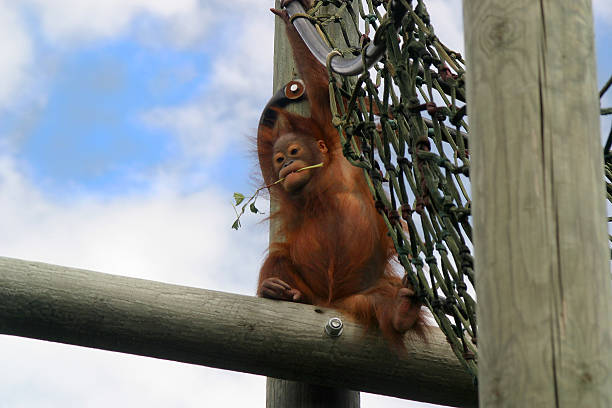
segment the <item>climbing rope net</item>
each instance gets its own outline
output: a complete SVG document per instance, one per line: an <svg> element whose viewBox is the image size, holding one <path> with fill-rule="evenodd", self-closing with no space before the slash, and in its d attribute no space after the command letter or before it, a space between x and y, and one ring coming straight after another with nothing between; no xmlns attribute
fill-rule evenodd
<svg viewBox="0 0 612 408"><path fill-rule="evenodd" d="M423 0L401 1L362 0L353 2L340 0L320 0L306 13L294 13L291 20L314 27L333 52L325 59L330 76L330 94L334 124L338 129L345 157L354 165L363 168L369 186L395 245L398 260L404 270L404 282L416 289L424 305L428 307L460 362L476 379L477 328L472 249L471 207L469 175L470 159L465 99L465 64L461 55L445 46L436 35ZM338 59L361 59L359 73L340 76L334 75L336 54ZM609 153L612 134L606 146L607 199L612 203L612 157ZM371 57L373 45L387 49L380 59ZM351 32L360 34L359 46L350 41ZM334 43L330 30L340 30L339 43ZM309 48L313 49L309 40L298 27ZM601 114L612 112L604 109Z"/></svg>

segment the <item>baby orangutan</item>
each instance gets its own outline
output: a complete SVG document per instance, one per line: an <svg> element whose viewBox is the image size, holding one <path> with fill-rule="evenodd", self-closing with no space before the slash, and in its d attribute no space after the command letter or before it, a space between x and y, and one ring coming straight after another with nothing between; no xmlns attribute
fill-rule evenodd
<svg viewBox="0 0 612 408"><path fill-rule="evenodd" d="M393 243L387 232L385 223L377 211L361 169L353 166L343 157L337 130L333 127L330 108L327 71L312 55L283 11L271 10L287 22L287 33L299 72L304 82L312 117L295 115L278 106L269 107L262 117L258 132L258 157L265 184L271 184L280 179L284 180L270 187L270 194L278 203L278 209L271 217L279 223L281 240L271 243L268 255L260 271L258 295L263 297L332 307L342 311L367 327L379 327L391 344L401 347L405 333L410 329L422 336L425 328L421 305L415 298L412 288L403 287L401 278L391 269L390 262L394 254ZM321 163L322 167L303 168Z"/></svg>

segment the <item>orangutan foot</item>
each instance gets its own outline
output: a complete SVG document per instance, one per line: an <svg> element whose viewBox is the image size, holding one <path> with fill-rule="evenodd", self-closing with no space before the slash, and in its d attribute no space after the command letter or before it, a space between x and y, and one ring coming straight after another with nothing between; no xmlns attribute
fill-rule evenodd
<svg viewBox="0 0 612 408"><path fill-rule="evenodd" d="M403 333L412 328L416 324L419 319L421 305L415 297L415 291L409 288L402 288L397 292L395 307L393 314L392 321L393 328L398 332Z"/></svg>

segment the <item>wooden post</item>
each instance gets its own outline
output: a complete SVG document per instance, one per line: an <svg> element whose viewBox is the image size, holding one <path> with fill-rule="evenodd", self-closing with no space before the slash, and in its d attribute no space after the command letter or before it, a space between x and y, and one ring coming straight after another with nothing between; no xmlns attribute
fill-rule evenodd
<svg viewBox="0 0 612 408"><path fill-rule="evenodd" d="M359 392L343 389L325 387L298 382L272 378L267 378L266 392L267 408L283 408L287 407L302 408L323 408L327 407L352 408L358 408L360 404ZM274 59L273 92L291 80L299 76L293 58L292 51L286 36L285 25L279 18L275 18ZM288 107L292 112L305 116L310 116L309 104L304 101L298 104L293 104ZM274 224L270 225L271 241L276 235L276 228ZM330 36L339 38L340 32L329 32ZM280 0L275 0L275 7L280 9ZM353 38L357 44L358 37L355 33ZM272 210L277 203L271 203ZM330 10L335 7L330 5Z"/></svg>
<svg viewBox="0 0 612 408"><path fill-rule="evenodd" d="M391 351L379 333L365 332L364 328L347 320L341 337L330 337L324 333L324 325L331 317L342 316L332 309L174 285L47 264L0 257L0 334L8 334L244 372L311 384L322 384L339 389L352 389L446 405L475 406L477 397L471 378L450 350L443 334L436 329L426 344L419 341L409 342L404 356ZM337 393L315 392L335 399L326 400L328 405L338 401ZM294 407L289 396L285 396L286 407ZM305 403L317 399L295 396Z"/></svg>
<svg viewBox="0 0 612 408"><path fill-rule="evenodd" d="M612 407L612 296L598 111L591 4L590 0L482 0L463 2L467 63L467 95L470 126L476 284L479 326L479 401L481 407Z"/></svg>

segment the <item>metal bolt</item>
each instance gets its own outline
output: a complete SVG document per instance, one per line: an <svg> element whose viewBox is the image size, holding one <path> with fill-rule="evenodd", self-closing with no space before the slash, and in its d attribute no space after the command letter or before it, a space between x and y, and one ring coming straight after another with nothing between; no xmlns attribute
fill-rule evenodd
<svg viewBox="0 0 612 408"><path fill-rule="evenodd" d="M343 323L341 319L337 317L334 317L330 319L329 320L325 326L325 331L329 336L333 337L337 337L341 335L343 330Z"/></svg>
<svg viewBox="0 0 612 408"><path fill-rule="evenodd" d="M300 98L304 94L305 88L303 81L299 79L295 79L287 84L284 89L285 95L288 99L292 100L296 100Z"/></svg>

